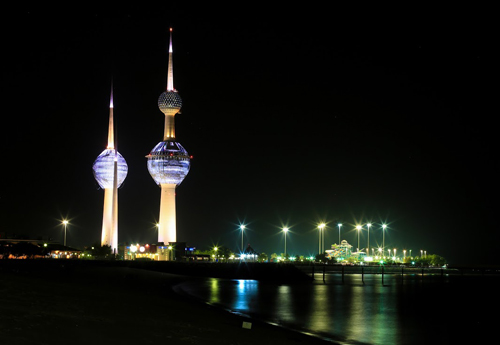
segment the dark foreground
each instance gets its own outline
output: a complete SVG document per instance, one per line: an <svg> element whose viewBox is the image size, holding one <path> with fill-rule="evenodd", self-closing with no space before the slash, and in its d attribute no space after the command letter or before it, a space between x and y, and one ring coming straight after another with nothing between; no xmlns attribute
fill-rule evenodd
<svg viewBox="0 0 500 345"><path fill-rule="evenodd" d="M267 324L243 318L175 294L171 288L181 282L197 278L119 265L79 264L64 261L50 262L20 260L15 262L0 263L0 345L29 344L105 344L128 343L155 344L166 342L173 344L288 344L324 344L323 340ZM242 328L243 321L252 322L251 330Z"/></svg>

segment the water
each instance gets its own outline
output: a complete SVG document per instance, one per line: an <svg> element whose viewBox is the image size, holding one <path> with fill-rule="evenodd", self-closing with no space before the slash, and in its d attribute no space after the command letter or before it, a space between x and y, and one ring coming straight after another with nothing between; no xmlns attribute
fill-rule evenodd
<svg viewBox="0 0 500 345"><path fill-rule="evenodd" d="M466 278L462 277L421 276L417 274L397 275L384 275L384 286L379 274L366 275L356 274L346 275L343 283L340 274L326 274L324 283L321 275L317 274L315 282L308 284L280 285L249 280L234 280L210 278L189 281L177 286L176 290L230 311L300 331L314 334L342 344L444 344L471 341L476 343L488 340L493 335L500 304L497 292L499 287L497 278L485 277Z"/></svg>

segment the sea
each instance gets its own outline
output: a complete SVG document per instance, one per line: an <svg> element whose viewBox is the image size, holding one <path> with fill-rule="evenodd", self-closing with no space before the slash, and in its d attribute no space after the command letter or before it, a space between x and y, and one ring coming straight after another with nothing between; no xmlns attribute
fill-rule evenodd
<svg viewBox="0 0 500 345"><path fill-rule="evenodd" d="M487 274L476 272L465 274L440 269L433 273L415 270L405 273L382 274L378 272L372 274L358 273L342 274L338 272L310 272L313 282L284 284L247 280L208 278L189 280L175 287L175 291L211 305L245 317L322 338L328 342L339 344L481 344L498 343L497 335L500 324L500 279L498 274Z"/></svg>

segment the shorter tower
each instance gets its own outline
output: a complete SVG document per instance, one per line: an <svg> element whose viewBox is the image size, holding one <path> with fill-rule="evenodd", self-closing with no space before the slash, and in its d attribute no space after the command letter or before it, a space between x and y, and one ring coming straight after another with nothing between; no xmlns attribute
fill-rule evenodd
<svg viewBox="0 0 500 345"><path fill-rule="evenodd" d="M109 245L115 255L118 250L118 189L126 178L128 171L128 167L126 162L122 155L115 149L114 134L113 103L113 91L111 91L108 136L108 144L106 149L98 156L93 165L93 170L94 176L99 185L104 191L104 200L101 245Z"/></svg>
<svg viewBox="0 0 500 345"><path fill-rule="evenodd" d="M166 91L159 96L158 103L158 107L165 114L164 136L163 141L159 142L146 157L148 170L155 182L161 189L160 212L158 234L158 242L162 242L165 244L177 242L176 223L175 190L178 185L184 180L190 169L190 157L188 153L180 143L176 141L175 134L174 116L179 112L182 106L182 101L180 96L173 86L172 29L170 29L169 61Z"/></svg>

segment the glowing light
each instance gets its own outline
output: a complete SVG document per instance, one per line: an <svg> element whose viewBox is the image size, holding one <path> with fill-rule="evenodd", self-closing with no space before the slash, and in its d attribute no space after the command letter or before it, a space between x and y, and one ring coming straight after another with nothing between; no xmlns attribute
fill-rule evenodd
<svg viewBox="0 0 500 345"><path fill-rule="evenodd" d="M289 228L285 227L284 229L283 227L283 230L285 233L289 231Z"/></svg>

